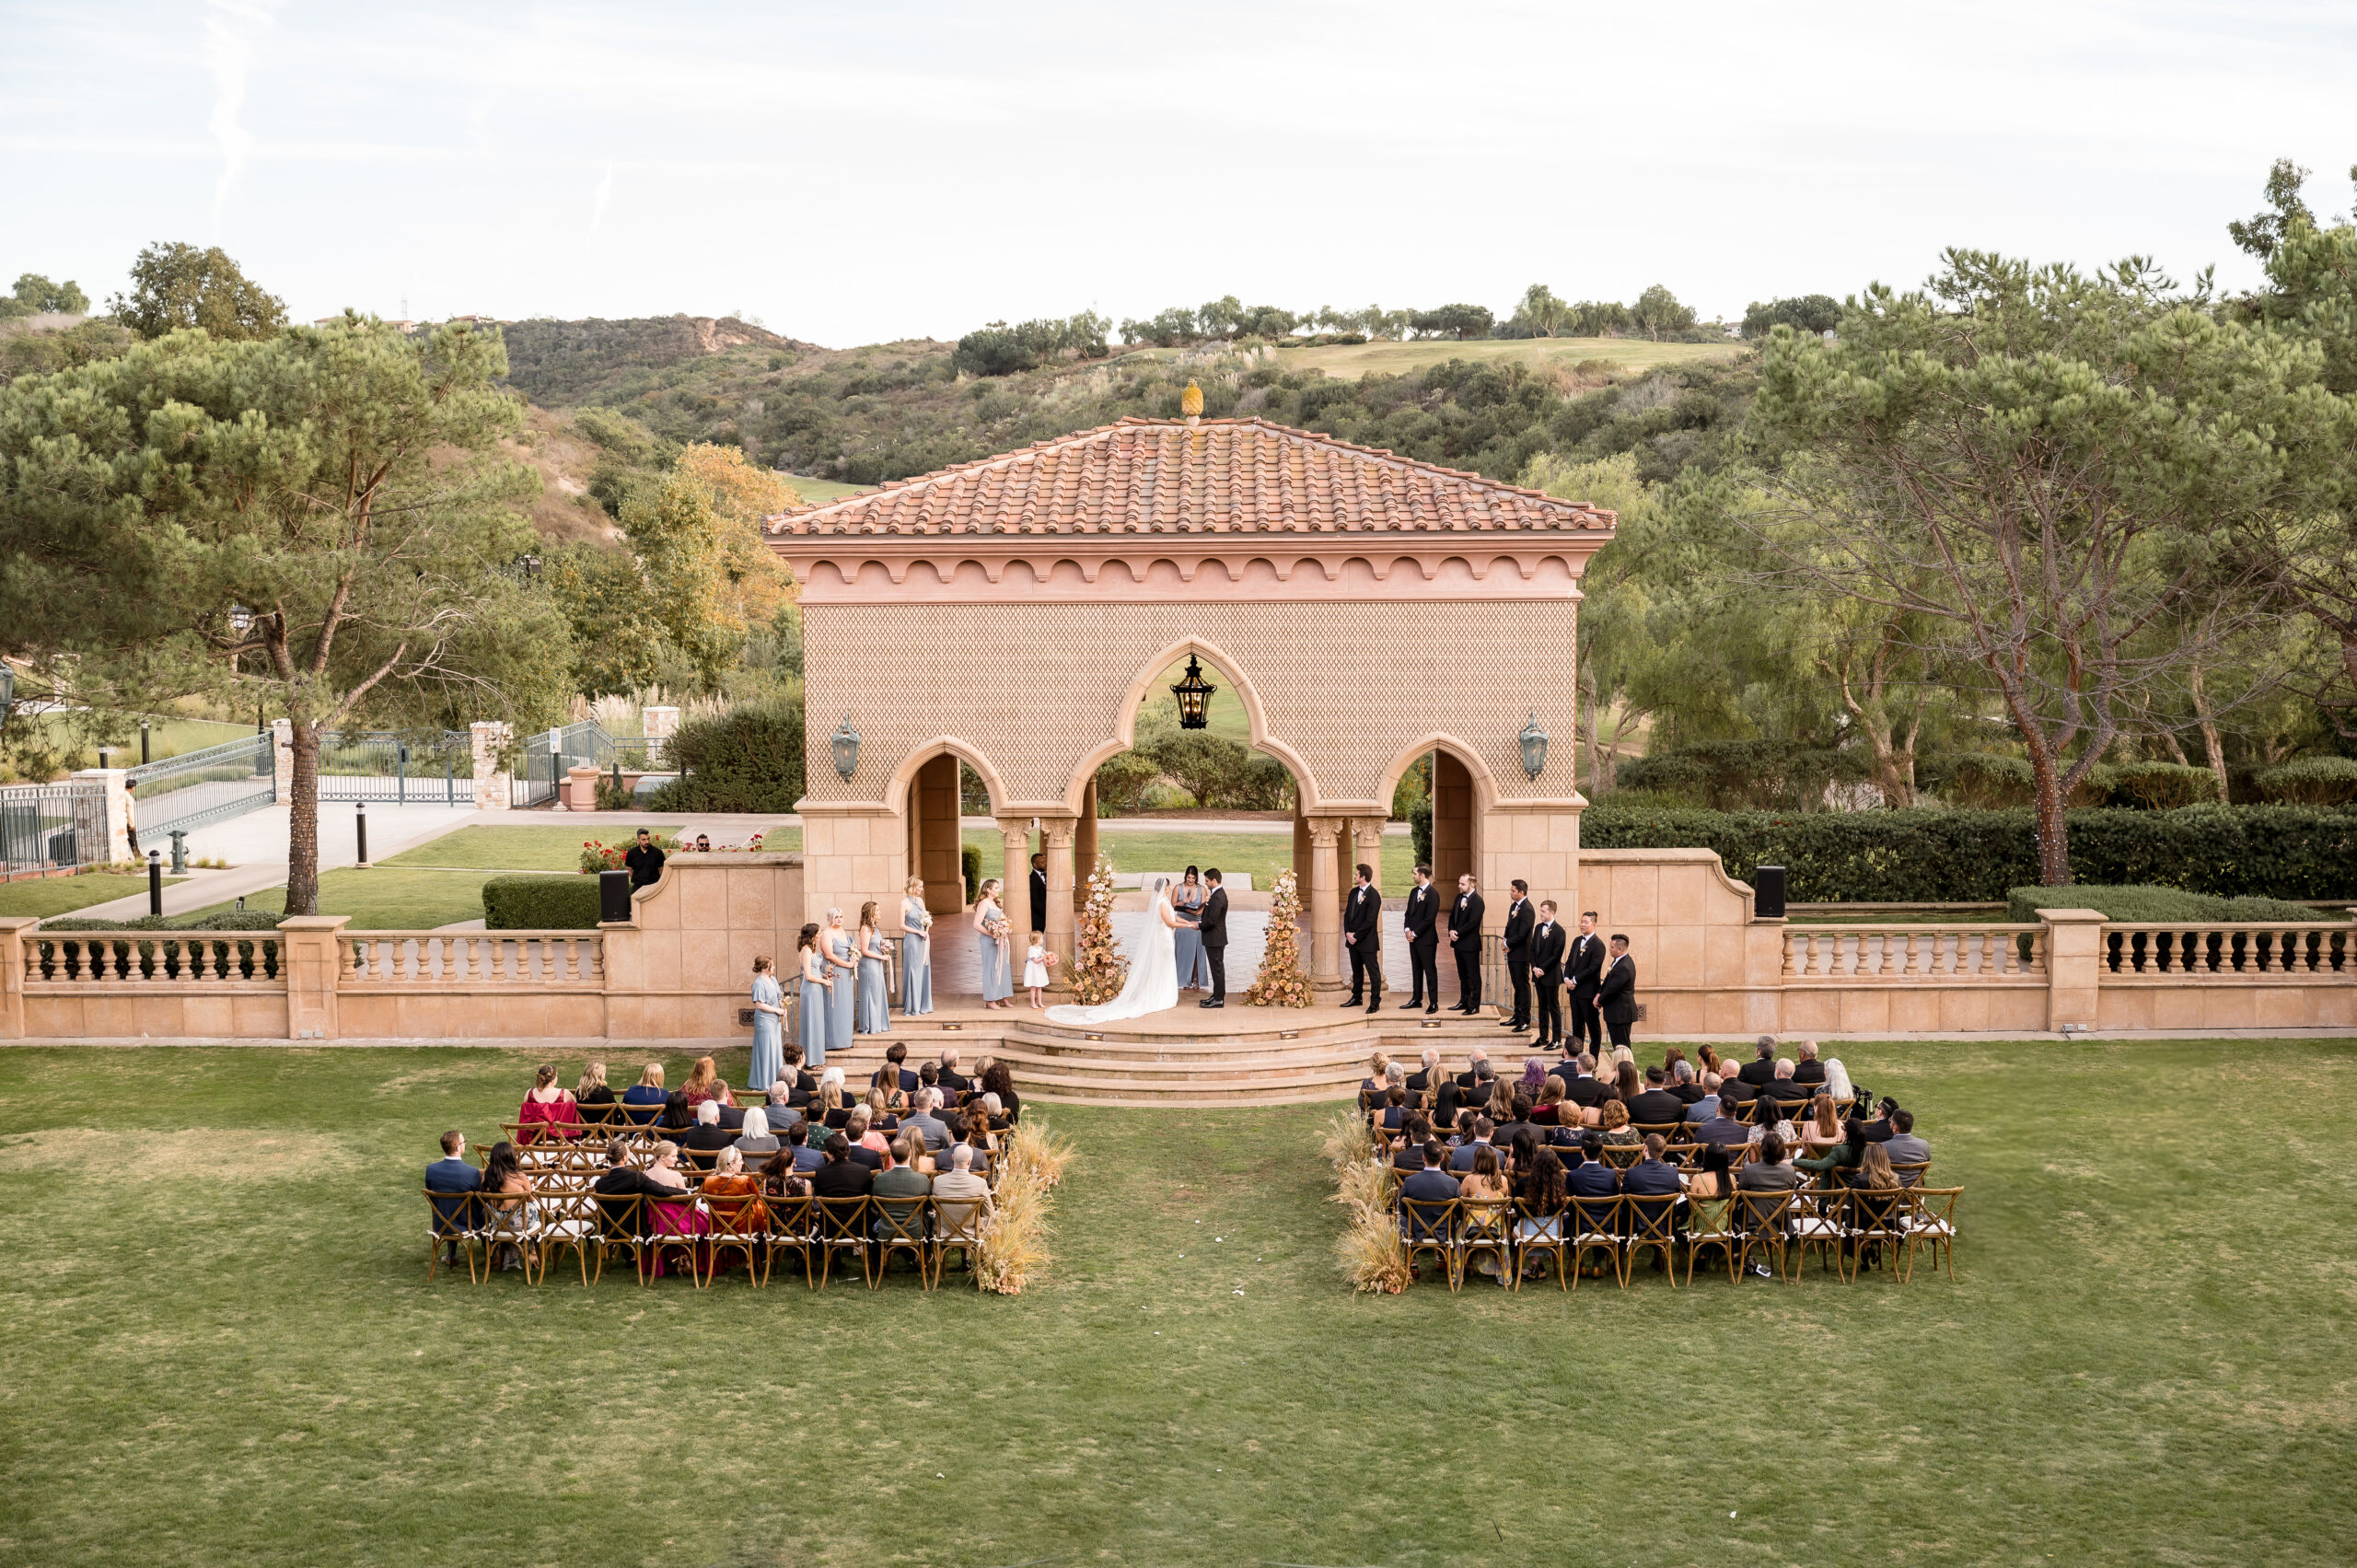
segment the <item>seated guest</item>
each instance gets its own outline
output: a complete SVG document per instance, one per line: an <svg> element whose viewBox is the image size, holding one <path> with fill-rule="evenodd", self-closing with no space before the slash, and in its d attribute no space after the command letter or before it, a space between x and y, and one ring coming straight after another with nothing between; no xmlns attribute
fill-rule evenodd
<svg viewBox="0 0 2357 1568"><path fill-rule="evenodd" d="M1901 1184L1882 1144L1869 1143L1864 1146L1860 1164L1849 1185L1860 1196L1853 1200L1852 1223L1861 1229L1886 1230L1893 1228L1894 1216L1902 1201L1899 1195ZM1878 1260L1879 1243L1869 1243L1860 1260L1870 1267Z"/></svg>
<svg viewBox="0 0 2357 1568"><path fill-rule="evenodd" d="M871 1086L865 1103L870 1130L886 1138L900 1128L900 1121L898 1111L905 1107L906 1096L900 1097L899 1103L890 1102L882 1087Z"/></svg>
<svg viewBox="0 0 2357 1568"><path fill-rule="evenodd" d="M1887 1159L1896 1164L1920 1165L1930 1161L1932 1154L1927 1142L1914 1133L1915 1120L1911 1112L1901 1109L1893 1110L1888 1118L1892 1134L1881 1145ZM1901 1172L1901 1183L1911 1187L1920 1183L1922 1172Z"/></svg>
<svg viewBox="0 0 2357 1568"><path fill-rule="evenodd" d="M605 1064L600 1061L587 1063L574 1091L578 1115L583 1122L592 1125L610 1124L612 1111L598 1108L611 1108L616 1102L616 1096L607 1083Z"/></svg>
<svg viewBox="0 0 2357 1568"><path fill-rule="evenodd" d="M1667 1086L1668 1092L1680 1100L1682 1104L1689 1107L1702 1098L1705 1091L1698 1081L1692 1064L1681 1059L1669 1071L1670 1081Z"/></svg>
<svg viewBox="0 0 2357 1568"><path fill-rule="evenodd" d="M787 1144L799 1141L798 1130L804 1120L802 1113L793 1108L787 1077L782 1075L772 1080L766 1096L765 1118L772 1133Z"/></svg>
<svg viewBox="0 0 2357 1568"><path fill-rule="evenodd" d="M649 1063L644 1066L638 1083L621 1095L621 1102L632 1109L626 1114L631 1124L644 1126L654 1124L668 1098L664 1089L664 1070L660 1063Z"/></svg>
<svg viewBox="0 0 2357 1568"><path fill-rule="evenodd" d="M1736 1186L1743 1191L1790 1191L1801 1185L1800 1173L1790 1161L1788 1149L1782 1139L1771 1133L1762 1140L1758 1157L1742 1165L1736 1173Z"/></svg>
<svg viewBox="0 0 2357 1568"><path fill-rule="evenodd" d="M526 1217L526 1202L533 1193L533 1183L522 1168L515 1144L504 1140L493 1144L482 1167L480 1202L486 1225L506 1227L521 1225ZM516 1245L502 1243L494 1261L501 1270L524 1268L526 1260L523 1251Z"/></svg>
<svg viewBox="0 0 2357 1568"><path fill-rule="evenodd" d="M1696 1124L1712 1120L1718 1115L1720 1078L1716 1072L1705 1072L1701 1081L1701 1096L1687 1106L1682 1120L1689 1124Z"/></svg>
<svg viewBox="0 0 2357 1568"><path fill-rule="evenodd" d="M1537 1103L1532 1109L1528 1119L1533 1126L1554 1127L1562 1124L1561 1115L1566 1086L1563 1078L1550 1074L1541 1086Z"/></svg>
<svg viewBox="0 0 2357 1568"><path fill-rule="evenodd" d="M1013 1124L1013 1115L1004 1109L1000 1097L996 1091L985 1091L978 1100L982 1123L987 1131L993 1135L1009 1131Z"/></svg>
<svg viewBox="0 0 2357 1568"><path fill-rule="evenodd" d="M1437 1088L1439 1076L1439 1054L1436 1049L1428 1047L1422 1050L1419 1070L1403 1079L1403 1086L1408 1090L1412 1104L1419 1109L1429 1109Z"/></svg>
<svg viewBox="0 0 2357 1568"><path fill-rule="evenodd" d="M919 1074L906 1065L908 1048L904 1043L897 1041L887 1047L886 1059L899 1070L899 1081L895 1086L903 1094L912 1093L921 1084Z"/></svg>
<svg viewBox="0 0 2357 1568"><path fill-rule="evenodd" d="M782 1078L789 1082L787 1103L795 1108L805 1107L818 1091L818 1079L804 1067L803 1048L796 1042L789 1040L782 1048Z"/></svg>
<svg viewBox="0 0 2357 1568"><path fill-rule="evenodd" d="M846 1124L852 1107L846 1096L840 1068L829 1067L822 1075L814 1103L816 1109L811 1120L827 1128L839 1131Z"/></svg>
<svg viewBox="0 0 2357 1568"><path fill-rule="evenodd" d="M987 1177L993 1157L987 1120L980 1116L970 1118L965 1140L962 1146L970 1152L971 1171L978 1177Z"/></svg>
<svg viewBox="0 0 2357 1568"><path fill-rule="evenodd" d="M643 1205L624 1205L620 1200L649 1194L664 1194L673 1190L655 1181L629 1163L631 1145L627 1140L617 1136L609 1142L606 1151L607 1167L592 1185L609 1227L644 1237L649 1233L649 1217Z"/></svg>
<svg viewBox="0 0 2357 1568"><path fill-rule="evenodd" d="M482 1183L482 1173L464 1159L465 1139L462 1132L452 1129L440 1136L443 1158L427 1165L424 1185L429 1193L454 1195L447 1203L437 1200L431 1204L439 1228L447 1232L459 1232L473 1228L476 1220L471 1202L455 1195L477 1192ZM453 1240L445 1249L445 1262L455 1268L459 1260L457 1241Z"/></svg>
<svg viewBox="0 0 2357 1568"><path fill-rule="evenodd" d="M917 1169L913 1160L923 1152L923 1141L906 1132L893 1141L889 1147L890 1166L874 1178L869 1191L879 1200L900 1200L889 1206L891 1214L904 1230L910 1226L916 1202L933 1194L933 1179ZM891 1232L884 1215L878 1215L875 1234L880 1238Z"/></svg>
<svg viewBox="0 0 2357 1568"><path fill-rule="evenodd" d="M795 1170L806 1176L817 1170L824 1163L823 1145L829 1137L836 1135L819 1123L804 1123L805 1137L791 1147L792 1164Z"/></svg>
<svg viewBox="0 0 2357 1568"><path fill-rule="evenodd" d="M1517 1089L1508 1102L1506 1118L1495 1121L1492 1138L1492 1144L1502 1149L1511 1145L1517 1133L1529 1129L1533 1108L1528 1098Z"/></svg>
<svg viewBox="0 0 2357 1568"><path fill-rule="evenodd" d="M694 1109L689 1104L683 1092L675 1090L667 1096L654 1125L659 1130L673 1135L676 1142L696 1124Z"/></svg>
<svg viewBox="0 0 2357 1568"><path fill-rule="evenodd" d="M714 1059L707 1054L696 1060L681 1090L691 1107L699 1105L707 1099L716 1099L726 1103L734 1103L728 1086L719 1076Z"/></svg>
<svg viewBox="0 0 2357 1568"><path fill-rule="evenodd" d="M1625 1147L1642 1143L1642 1137L1631 1128L1627 1106L1620 1100L1608 1100L1601 1108L1599 1124L1602 1130L1601 1144Z"/></svg>
<svg viewBox="0 0 2357 1568"><path fill-rule="evenodd" d="M1780 1060L1773 1064L1772 1076L1759 1087L1759 1096L1784 1107L1805 1104L1811 1097L1808 1088L1794 1081L1794 1063L1788 1060Z"/></svg>
<svg viewBox="0 0 2357 1568"><path fill-rule="evenodd" d="M720 1106L714 1100L707 1099L695 1107L695 1124L679 1141L681 1148L687 1152L708 1154L733 1145L736 1136L721 1127L719 1120Z"/></svg>
<svg viewBox="0 0 2357 1568"><path fill-rule="evenodd" d="M873 1132L865 1108L854 1108L850 1113L842 1132L849 1149L849 1156L873 1171L882 1169L888 1145L881 1134Z"/></svg>
<svg viewBox="0 0 2357 1568"><path fill-rule="evenodd" d="M1696 1126L1694 1135L1697 1141L1707 1145L1739 1145L1748 1142L1752 1129L1728 1113L1724 1106L1718 1114Z"/></svg>
<svg viewBox="0 0 2357 1568"><path fill-rule="evenodd" d="M1494 1124L1503 1125L1514 1120L1514 1090L1512 1085L1501 1078L1491 1081L1486 1113Z"/></svg>
<svg viewBox="0 0 2357 1568"><path fill-rule="evenodd" d="M1400 1184L1399 1196L1403 1200L1422 1203L1436 1203L1457 1199L1460 1194L1459 1182L1443 1168L1447 1160L1447 1152L1435 1141L1424 1146L1422 1168L1404 1178ZM1418 1213L1411 1219L1411 1236L1413 1240L1434 1239L1432 1217Z"/></svg>
<svg viewBox="0 0 2357 1568"><path fill-rule="evenodd" d="M1451 1169L1459 1173L1471 1171L1480 1150L1491 1147L1495 1125L1488 1115L1475 1115L1470 1123L1470 1134L1453 1153L1448 1162Z"/></svg>
<svg viewBox="0 0 2357 1568"><path fill-rule="evenodd" d="M762 1177L762 1189L774 1225L779 1220L776 1205L779 1201L805 1198L810 1196L810 1183L794 1163L783 1158L772 1159ZM812 1151L821 1161L823 1156Z"/></svg>
<svg viewBox="0 0 2357 1568"><path fill-rule="evenodd" d="M1434 1132L1428 1118L1421 1111L1411 1111L1403 1129L1401 1136L1395 1144L1391 1161L1393 1167L1405 1173L1422 1169L1422 1151L1423 1144L1433 1140Z"/></svg>
<svg viewBox="0 0 2357 1568"><path fill-rule="evenodd" d="M1688 1197L1697 1201L1713 1198L1724 1199L1735 1191L1734 1177L1727 1146L1714 1144L1703 1147L1699 1167L1689 1180L1687 1190Z"/></svg>
<svg viewBox="0 0 2357 1568"><path fill-rule="evenodd" d="M1644 1091L1640 1074L1634 1063L1620 1054L1613 1068L1612 1094L1626 1105ZM1627 1048L1616 1048L1616 1053L1625 1052Z"/></svg>
<svg viewBox="0 0 2357 1568"><path fill-rule="evenodd" d="M946 1104L945 1098L941 1097L940 1084L936 1063L929 1062L920 1064L916 1071L919 1091L933 1091L936 1097L935 1103L937 1107Z"/></svg>
<svg viewBox="0 0 2357 1568"><path fill-rule="evenodd" d="M1702 1074L1716 1074L1724 1077L1731 1070L1722 1065L1722 1060L1712 1046L1704 1044L1699 1047L1697 1054L1698 1067L1698 1076Z"/></svg>
<svg viewBox="0 0 2357 1568"><path fill-rule="evenodd" d="M1675 1124L1683 1119L1686 1102L1666 1089L1664 1071L1658 1067L1646 1068L1646 1089L1627 1099L1626 1108L1629 1121L1649 1125Z"/></svg>
<svg viewBox="0 0 2357 1568"><path fill-rule="evenodd" d="M1801 1128L1803 1150L1813 1156L1844 1139L1841 1126L1837 1118L1832 1099L1829 1095L1818 1093L1811 1105L1808 1120Z"/></svg>
<svg viewBox="0 0 2357 1568"><path fill-rule="evenodd" d="M688 1179L679 1168L679 1146L673 1142L663 1140L655 1144L653 1156L644 1174L668 1194L687 1191Z"/></svg>
<svg viewBox="0 0 2357 1568"><path fill-rule="evenodd" d="M1495 1077L1495 1072L1490 1063L1484 1047L1473 1046L1469 1052L1469 1066L1465 1072L1455 1076L1459 1088L1469 1092L1478 1090L1481 1099L1486 1100L1488 1090L1487 1086Z"/></svg>
<svg viewBox="0 0 2357 1568"><path fill-rule="evenodd" d="M1434 1126L1444 1133L1452 1132L1456 1130L1468 1103L1469 1091L1457 1075L1444 1075L1433 1093L1431 1109Z"/></svg>
<svg viewBox="0 0 2357 1568"><path fill-rule="evenodd" d="M1596 1062L1593 1055L1584 1052L1577 1059L1573 1074L1565 1079L1565 1100L1585 1110L1598 1107L1605 1097L1604 1086L1596 1079L1595 1074Z"/></svg>
<svg viewBox="0 0 2357 1568"><path fill-rule="evenodd" d="M1517 1170L1514 1179L1514 1195L1523 1213L1517 1239L1555 1239L1560 1233L1560 1215L1567 1198L1564 1168L1553 1149L1535 1148L1528 1168Z"/></svg>
<svg viewBox="0 0 2357 1568"><path fill-rule="evenodd" d="M780 1137L770 1133L767 1110L757 1105L743 1111L742 1130L731 1146L743 1156L748 1168L758 1170L765 1167L783 1145Z"/></svg>
<svg viewBox="0 0 2357 1568"><path fill-rule="evenodd" d="M948 1129L936 1113L939 1103L939 1091L927 1086L920 1086L911 1098L911 1112L901 1120L901 1130L914 1132L921 1137L927 1152L944 1149L951 1141Z"/></svg>
<svg viewBox="0 0 2357 1568"><path fill-rule="evenodd" d="M1797 1056L1793 1075L1795 1082L1812 1087L1823 1084L1826 1078L1826 1068L1818 1059L1817 1042L1813 1040L1803 1040L1797 1046Z"/></svg>
<svg viewBox="0 0 2357 1568"><path fill-rule="evenodd" d="M1521 1077L1513 1086L1514 1092L1530 1098L1535 1102L1538 1090L1542 1087L1548 1073L1548 1065L1541 1057L1533 1055L1526 1058Z"/></svg>
<svg viewBox="0 0 2357 1568"><path fill-rule="evenodd" d="M1756 1041L1754 1060L1744 1064L1739 1074L1743 1082L1758 1087L1768 1084L1775 1075L1776 1060L1775 1055L1776 1042L1773 1036L1762 1035Z"/></svg>
<svg viewBox="0 0 2357 1568"><path fill-rule="evenodd" d="M1603 1137L1597 1131L1590 1130L1582 1133L1579 1144L1573 1150L1566 1162L1567 1190L1573 1198L1604 1198L1618 1195L1620 1173L1602 1159Z"/></svg>
<svg viewBox="0 0 2357 1568"><path fill-rule="evenodd" d="M974 1088L973 1082L959 1070L959 1052L955 1046L946 1048L940 1052L937 1064L939 1085L948 1096L961 1097Z"/></svg>
<svg viewBox="0 0 2357 1568"><path fill-rule="evenodd" d="M1357 1092L1359 1109L1364 1112L1380 1108L1387 1084L1387 1070L1391 1062L1386 1052L1378 1050L1373 1052L1369 1060L1367 1076L1362 1080Z"/></svg>
<svg viewBox="0 0 2357 1568"><path fill-rule="evenodd" d="M716 1228L750 1232L768 1228L760 1179L747 1173L743 1156L733 1146L721 1150L714 1172L702 1180L699 1191Z"/></svg>
<svg viewBox="0 0 2357 1568"><path fill-rule="evenodd" d="M1858 1168L1870 1144L1865 1119L1853 1117L1847 1124L1844 1140L1817 1157L1797 1159L1794 1163L1795 1170L1828 1177L1828 1186L1846 1179L1847 1174Z"/></svg>
<svg viewBox="0 0 2357 1568"><path fill-rule="evenodd" d="M1895 1099L1886 1096L1876 1102L1876 1114L1868 1124L1866 1137L1871 1144L1886 1142L1892 1132L1891 1117L1899 1108Z"/></svg>
<svg viewBox="0 0 2357 1568"><path fill-rule="evenodd" d="M1387 1089L1376 1125L1376 1132L1387 1142L1404 1130L1409 1112L1407 1108L1408 1097L1403 1086L1392 1086Z"/></svg>
<svg viewBox="0 0 2357 1568"><path fill-rule="evenodd" d="M1496 1149L1487 1144L1477 1146L1472 1168L1460 1181L1459 1196L1464 1201L1476 1203L1503 1202L1511 1195ZM1479 1240L1501 1235L1507 1217L1502 1209L1495 1212L1465 1215L1467 1237ZM1477 1265L1477 1272L1491 1277L1498 1274L1499 1265L1496 1254L1485 1251Z"/></svg>
<svg viewBox="0 0 2357 1568"><path fill-rule="evenodd" d="M719 1124L726 1131L736 1132L742 1130L746 1109L731 1101L717 1101L719 1112Z"/></svg>
<svg viewBox="0 0 2357 1568"><path fill-rule="evenodd" d="M973 1149L961 1143L947 1150L948 1168L932 1179L932 1191L938 1204L981 1202L982 1215L987 1216L992 1211L993 1202L989 1185L972 1167Z"/></svg>
<svg viewBox="0 0 2357 1568"><path fill-rule="evenodd" d="M871 1189L875 1171L869 1166L852 1158L852 1144L843 1133L835 1133L826 1143L824 1163L811 1178L812 1191L819 1198L842 1198L865 1196Z"/></svg>
<svg viewBox="0 0 2357 1568"><path fill-rule="evenodd" d="M1854 1100L1856 1092L1844 1065L1839 1059L1827 1059L1824 1064L1826 1076L1823 1087L1836 1101L1837 1107L1841 1107Z"/></svg>
<svg viewBox="0 0 2357 1568"><path fill-rule="evenodd" d="M1730 1062L1729 1071L1722 1074L1718 1097L1724 1110L1731 1114L1745 1113L1758 1097L1757 1086L1746 1082L1734 1069Z"/></svg>
<svg viewBox="0 0 2357 1568"><path fill-rule="evenodd" d="M1014 1086L1009 1070L1002 1063L993 1061L983 1074L981 1086L984 1092L997 1097L998 1109L993 1113L1003 1118L1009 1126L1019 1121L1022 1103Z"/></svg>
<svg viewBox="0 0 2357 1568"><path fill-rule="evenodd" d="M1621 1189L1624 1192L1644 1196L1674 1196L1683 1191L1678 1169L1664 1160L1666 1146L1666 1140L1658 1133L1647 1135L1643 1142L1643 1156L1622 1173Z"/></svg>

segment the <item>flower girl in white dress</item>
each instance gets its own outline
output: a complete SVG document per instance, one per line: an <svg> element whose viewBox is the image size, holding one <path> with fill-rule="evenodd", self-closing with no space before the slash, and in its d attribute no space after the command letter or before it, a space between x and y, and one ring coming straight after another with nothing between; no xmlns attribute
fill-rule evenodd
<svg viewBox="0 0 2357 1568"><path fill-rule="evenodd" d="M1023 977L1024 983L1029 991L1030 1005L1036 1009L1044 1008L1043 990L1050 982L1046 952L1042 934L1034 931L1027 953Z"/></svg>

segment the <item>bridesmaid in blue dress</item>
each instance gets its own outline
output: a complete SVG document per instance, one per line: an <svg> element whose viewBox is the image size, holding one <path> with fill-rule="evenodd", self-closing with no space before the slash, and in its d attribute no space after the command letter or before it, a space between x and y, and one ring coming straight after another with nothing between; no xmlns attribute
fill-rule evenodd
<svg viewBox="0 0 2357 1568"><path fill-rule="evenodd" d="M755 958L750 998L754 1013L754 1034L747 1086L755 1094L765 1094L770 1083L783 1068L782 1038L784 1013L784 993L775 976L773 961L764 956Z"/></svg>
<svg viewBox="0 0 2357 1568"><path fill-rule="evenodd" d="M1197 989L1197 975L1208 982L1209 970L1199 929L1193 923L1198 921L1206 898L1197 866L1189 865L1173 899L1173 910L1181 923L1174 929L1174 952L1179 989L1183 992Z"/></svg>
<svg viewBox="0 0 2357 1568"><path fill-rule="evenodd" d="M843 927L841 909L830 909L823 940L824 951L832 977L827 1024L829 1048L848 1052L853 1045L856 972L857 966L852 936Z"/></svg>
<svg viewBox="0 0 2357 1568"><path fill-rule="evenodd" d="M1003 885L999 878L990 878L982 884L973 915L973 924L978 934L978 954L981 970L981 994L986 1008L1006 1008L1012 1006L1013 984L1011 930L998 901Z"/></svg>
<svg viewBox="0 0 2357 1568"><path fill-rule="evenodd" d="M797 1042L802 1049L805 1067L812 1069L824 1068L829 1038L828 1024L831 980L819 946L820 928L816 923L802 926L797 948L801 968Z"/></svg>
<svg viewBox="0 0 2357 1568"><path fill-rule="evenodd" d="M857 968L854 1029L859 1034L878 1034L889 1031L888 992L888 958L877 925L878 903L869 900L861 908L856 938Z"/></svg>
<svg viewBox="0 0 2357 1568"><path fill-rule="evenodd" d="M933 1011L931 993L929 914L923 901L923 883L920 878L910 878L901 908L901 938L900 947L902 1012L908 1016L926 1016Z"/></svg>

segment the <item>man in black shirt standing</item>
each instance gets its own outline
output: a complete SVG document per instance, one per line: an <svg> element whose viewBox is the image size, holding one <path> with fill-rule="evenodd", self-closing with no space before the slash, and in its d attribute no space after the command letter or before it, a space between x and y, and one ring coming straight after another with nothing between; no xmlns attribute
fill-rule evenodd
<svg viewBox="0 0 2357 1568"><path fill-rule="evenodd" d="M633 890L653 885L659 879L666 859L663 850L655 843L650 830L643 827L637 830L635 844L624 853L623 861L630 873Z"/></svg>

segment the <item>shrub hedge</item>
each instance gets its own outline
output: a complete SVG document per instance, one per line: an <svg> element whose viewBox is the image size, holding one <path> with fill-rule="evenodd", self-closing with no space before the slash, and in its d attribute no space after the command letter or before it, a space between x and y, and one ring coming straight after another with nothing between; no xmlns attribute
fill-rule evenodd
<svg viewBox="0 0 2357 1568"><path fill-rule="evenodd" d="M2109 886L2076 883L2068 887L2021 887L2008 890L2008 920L2018 923L2036 922L2038 908L2095 909L2114 921L2177 922L2181 921L2311 921L2338 918L2335 913L2277 899L2251 897L2223 898L2151 885Z"/></svg>
<svg viewBox="0 0 2357 1568"><path fill-rule="evenodd" d="M584 875L513 874L490 877L482 884L482 894L487 929L595 929L600 922L600 878Z"/></svg>
<svg viewBox="0 0 2357 1568"><path fill-rule="evenodd" d="M52 917L48 923L59 930L120 931L184 931L237 932L274 931L284 916L275 912L231 910L201 916L144 916L130 920L87 919L69 913Z"/></svg>
<svg viewBox="0 0 2357 1568"><path fill-rule="evenodd" d="M667 746L667 758L681 770L680 776L655 790L645 807L654 811L741 812L790 812L805 792L804 708L799 699L737 705L720 714L684 721Z"/></svg>
<svg viewBox="0 0 2357 1568"><path fill-rule="evenodd" d="M2267 799L2290 804L2327 807L2345 805L2357 800L2357 760L2340 757L2314 757L2288 763L2257 774L2255 784Z"/></svg>
<svg viewBox="0 0 2357 1568"><path fill-rule="evenodd" d="M970 907L978 901L982 876L981 849L972 845L963 845L961 849L960 858L961 875L964 882L966 903Z"/></svg>
<svg viewBox="0 0 2357 1568"><path fill-rule="evenodd" d="M1615 807L1608 796L1582 817L1582 844L1590 849L1699 847L1716 850L1731 877L1748 881L1759 864L1787 866L1789 896L1796 901L2003 901L2013 887L2036 885L2039 878L2032 814L2027 810L1918 809L1851 813L1723 812ZM2230 898L2253 894L2295 899L2357 898L2357 811L2293 807L2219 807L2212 804L2165 811L2094 808L2068 812L2073 870L2096 885L2154 885Z"/></svg>

